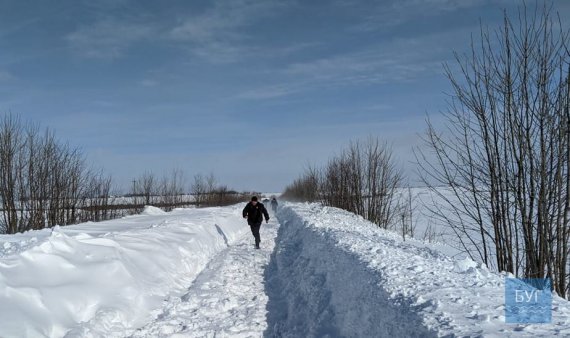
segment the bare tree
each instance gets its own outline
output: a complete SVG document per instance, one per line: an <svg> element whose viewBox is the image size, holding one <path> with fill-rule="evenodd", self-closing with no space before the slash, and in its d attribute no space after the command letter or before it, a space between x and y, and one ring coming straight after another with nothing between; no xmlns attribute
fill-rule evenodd
<svg viewBox="0 0 570 338"><path fill-rule="evenodd" d="M217 179L216 179L214 174L210 173L205 179L206 199L205 203L209 205L214 205L215 203L215 191L217 187Z"/></svg>
<svg viewBox="0 0 570 338"><path fill-rule="evenodd" d="M365 218L385 228L394 223L399 211L401 208L398 199L397 190L401 184L403 176L400 168L397 167L390 148L386 143L382 143L377 139L370 138L365 145L364 155L365 163L364 167L366 180L365 183L365 191L367 207L366 208Z"/></svg>
<svg viewBox="0 0 570 338"><path fill-rule="evenodd" d="M401 170L396 166L390 149L386 143L382 143L377 139L371 138L364 142L353 142L337 156L332 157L322 170L315 167L308 167L302 175L286 188L282 196L285 199L301 201L320 201L327 205L344 209L360 215L386 229L396 221L399 205L396 190L400 185L402 178Z"/></svg>
<svg viewBox="0 0 570 338"><path fill-rule="evenodd" d="M151 172L145 172L137 181L140 187L139 190L139 194L142 194L144 198L144 204L149 205L153 204L153 198L157 193L157 181L155 175Z"/></svg>
<svg viewBox="0 0 570 338"><path fill-rule="evenodd" d="M206 184L204 178L201 174L195 174L193 182L191 186L191 193L194 197L195 203L199 206L200 206L205 202L206 194Z"/></svg>
<svg viewBox="0 0 570 338"><path fill-rule="evenodd" d="M80 151L58 141L50 130L43 131L36 125L22 123L18 117L7 113L0 122L0 193L3 230L8 233L12 233L55 226L72 224L86 220L96 220L108 218L108 196L111 184L110 178L103 180L101 175L93 174L86 166L84 157ZM90 214L84 210L96 201L98 206L96 214ZM97 189L94 199L87 195L92 192L93 182L98 182Z"/></svg>
<svg viewBox="0 0 570 338"><path fill-rule="evenodd" d="M406 236L413 238L416 234L417 223L414 217L416 206L415 200L417 196L413 194L411 186L406 189L400 189L399 193L400 195L398 199L399 200L398 207L397 211L399 212L401 220L400 225L401 226L400 233L405 241Z"/></svg>
<svg viewBox="0 0 570 338"><path fill-rule="evenodd" d="M520 9L517 22L513 23L505 11L503 27L492 34L482 28L477 42L472 38L470 55L455 55L460 70L456 73L450 65L444 68L455 92L446 113L447 129L440 133L429 121L426 142L435 157L429 158L423 153L418 153L424 181L443 204L431 206L433 213L456 233L461 247L473 257L479 259L488 266L520 276L539 278L548 277L552 279L554 288L560 295L567 296L568 274L569 208L570 178L569 170L570 156L570 55L568 51L568 35L551 14L551 9L545 5L530 14L527 8Z"/></svg>
<svg viewBox="0 0 570 338"><path fill-rule="evenodd" d="M308 165L301 176L296 179L289 185L285 189L281 196L282 199L293 201L303 201L314 202L321 201L323 197L323 183L322 170L316 166Z"/></svg>
<svg viewBox="0 0 570 338"><path fill-rule="evenodd" d="M18 160L18 155L24 146L22 138L23 132L19 119L10 114L3 117L0 126L0 191L3 213L3 224L7 233L14 233L18 231L18 216L17 212L18 202L18 196L17 177L21 164Z"/></svg>
<svg viewBox="0 0 570 338"><path fill-rule="evenodd" d="M182 199L184 192L184 186L186 185L183 171L179 169L173 169L170 174L164 176L161 182L160 188L162 200L162 204L164 208L168 211L173 209L173 208L181 205L183 201Z"/></svg>

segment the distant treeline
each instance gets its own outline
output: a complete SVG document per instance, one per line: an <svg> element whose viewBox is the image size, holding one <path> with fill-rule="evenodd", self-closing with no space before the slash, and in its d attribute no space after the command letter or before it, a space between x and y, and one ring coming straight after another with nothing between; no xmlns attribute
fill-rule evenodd
<svg viewBox="0 0 570 338"><path fill-rule="evenodd" d="M204 178L201 174L195 177L188 195L184 176L182 170L174 170L170 175L166 175L159 180L151 173L146 173L134 181L130 197L118 197L112 193L114 187L111 177L89 167L83 154L80 150L58 140L52 131L31 123L24 123L17 115L7 114L0 120L0 232L9 234L59 225L61 226L89 221L102 221L140 212L147 205L153 205L167 210L193 205L202 206L225 205L247 200L251 193L239 193L217 183L213 175Z"/></svg>
<svg viewBox="0 0 570 338"><path fill-rule="evenodd" d="M225 185L219 184L213 174L206 176L199 174L195 175L190 186L190 194L185 193L187 184L184 174L181 170L175 169L169 175L159 178L151 172L146 172L133 181L131 193L127 195L133 198L133 203L140 206L149 205L159 206L168 211L176 207L188 205L195 205L199 207L230 205L248 200L254 192L240 192L230 189Z"/></svg>

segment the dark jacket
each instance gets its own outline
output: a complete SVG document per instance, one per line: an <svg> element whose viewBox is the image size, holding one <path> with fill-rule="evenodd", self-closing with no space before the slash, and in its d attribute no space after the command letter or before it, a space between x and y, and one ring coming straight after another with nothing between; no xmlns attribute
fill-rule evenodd
<svg viewBox="0 0 570 338"><path fill-rule="evenodd" d="M265 207L262 203L259 202L254 206L250 201L243 210L243 218L247 217L248 223L250 225L254 225L263 223L263 218L264 216L267 222L269 219L269 215Z"/></svg>

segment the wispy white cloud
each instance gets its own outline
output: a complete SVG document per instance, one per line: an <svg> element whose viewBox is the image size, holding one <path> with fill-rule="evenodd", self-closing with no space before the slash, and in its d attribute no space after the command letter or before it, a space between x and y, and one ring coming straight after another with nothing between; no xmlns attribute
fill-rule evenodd
<svg viewBox="0 0 570 338"><path fill-rule="evenodd" d="M286 80L282 80L279 84L261 86L241 92L236 97L241 99L260 100L278 98L300 93L304 93L314 90L363 85L412 82L423 76L427 76L431 74L441 73L441 61L407 62L395 59L366 60L357 55L319 60L311 63L295 64L286 69L284 73L289 75Z"/></svg>
<svg viewBox="0 0 570 338"><path fill-rule="evenodd" d="M37 23L38 23L39 19L37 18L27 18L26 20L22 20L16 23L4 28L0 30L0 37L4 37L18 32L25 28L33 25Z"/></svg>
<svg viewBox="0 0 570 338"><path fill-rule="evenodd" d="M236 97L242 99L259 100L276 98L286 96L302 90L304 86L299 83L288 83L286 84L279 85L263 86L247 90L238 94Z"/></svg>
<svg viewBox="0 0 570 338"><path fill-rule="evenodd" d="M375 2L366 8L366 13L360 22L352 27L352 29L364 31L370 31L412 22L418 18L429 16L435 16L442 13L455 11L460 9L481 6L491 0L390 0L388 1L381 1ZM360 2L348 0L341 0L341 5L346 6L358 6L362 4ZM497 0L497 2L506 0Z"/></svg>
<svg viewBox="0 0 570 338"><path fill-rule="evenodd" d="M91 0L75 0L75 2L80 2L82 5L91 10L96 10L106 12L109 10L111 10L123 7L128 4L130 0L99 0L95 1Z"/></svg>
<svg viewBox="0 0 570 338"><path fill-rule="evenodd" d="M148 24L137 22L131 22L127 20L111 19L106 19L90 25L82 26L77 30L67 35L66 39L74 51L81 55L89 58L104 59L115 59L121 57L133 44L141 41L149 37L154 34L154 28Z"/></svg>
<svg viewBox="0 0 570 338"><path fill-rule="evenodd" d="M139 82L139 83L141 86L148 87L153 87L159 85L159 82L155 80L151 79L144 79Z"/></svg>
<svg viewBox="0 0 570 338"><path fill-rule="evenodd" d="M435 12L448 11L452 11L461 8L471 7L483 4L490 1L488 0L400 0L395 3L397 8L407 9L412 8L419 8L423 10L429 9Z"/></svg>
<svg viewBox="0 0 570 338"><path fill-rule="evenodd" d="M139 16L123 17L111 17L88 24L84 24L72 33L66 35L65 39L76 54L89 58L113 60L125 56L130 47L138 42L149 41L154 44L169 41L174 43L169 46L183 49L204 60L215 63L231 63L251 57L259 57L286 56L314 46L319 43L304 41L283 46L274 46L268 49L257 44L252 32L246 32L260 20L277 14L296 0L217 0L212 2L211 7L198 14L182 14L182 19L172 23L172 19L138 11ZM94 5L98 11L105 11L110 6L118 6L111 2L107 5Z"/></svg>
<svg viewBox="0 0 570 338"><path fill-rule="evenodd" d="M413 40L406 39L394 42L389 46L367 48L362 51L324 57L301 63L292 63L282 69L277 70L271 74L279 82L273 85L265 85L242 92L237 97L243 99L271 99L309 91L319 89L365 85L412 82L425 77L442 73L442 56L439 49L426 47L423 42L419 44ZM418 49L426 52L418 53ZM453 54L449 50L449 58Z"/></svg>
<svg viewBox="0 0 570 338"><path fill-rule="evenodd" d="M243 59L252 54L253 48L243 45L226 41L210 41L207 43L188 46L188 50L194 55L210 62L215 63L229 63L236 62Z"/></svg>
<svg viewBox="0 0 570 338"><path fill-rule="evenodd" d="M283 1L275 0L217 0L212 8L201 14L188 17L181 21L178 25L171 29L169 34L172 39L186 43L191 52L200 57L215 62L234 62L254 53L256 48L250 44L250 36L242 31L261 18L275 14L281 8L287 4Z"/></svg>

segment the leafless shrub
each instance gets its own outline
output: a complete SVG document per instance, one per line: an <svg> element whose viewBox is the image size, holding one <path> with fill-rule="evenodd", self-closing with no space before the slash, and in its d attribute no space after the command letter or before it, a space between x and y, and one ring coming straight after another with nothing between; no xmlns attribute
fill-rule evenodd
<svg viewBox="0 0 570 338"><path fill-rule="evenodd" d="M175 169L171 171L170 175L164 176L161 182L160 187L160 195L162 204L166 207L163 208L168 211L172 210L175 206L179 205L183 202L184 188L186 185L183 172L179 169Z"/></svg>
<svg viewBox="0 0 570 338"><path fill-rule="evenodd" d="M194 180L191 186L191 193L194 197L196 204L199 206L203 205L205 201L207 188L206 187L206 183L204 177L200 174L198 174L194 176Z"/></svg>
<svg viewBox="0 0 570 338"><path fill-rule="evenodd" d="M399 191L398 206L397 210L400 215L400 222L397 223L400 227L399 232L401 233L404 240L408 237L414 238L416 234L417 222L414 216L416 209L415 198L418 196L414 196L410 187L407 188L407 189Z"/></svg>
<svg viewBox="0 0 570 338"><path fill-rule="evenodd" d="M402 176L393 159L391 151L386 143L382 143L377 139L371 138L365 142L352 142L347 149L343 150L340 155L334 157L320 170L310 166L304 174L285 189L282 198L300 201L320 201L327 205L344 209L360 215L384 228L394 224L398 215L399 206L396 191L400 184Z"/></svg>
<svg viewBox="0 0 570 338"><path fill-rule="evenodd" d="M225 185L218 185L217 180L214 174L210 173L207 177L199 174L194 177L194 182L192 183L191 190L197 205L200 206L221 206L230 205L246 201L253 195L256 193L241 193L234 190L230 189Z"/></svg>
<svg viewBox="0 0 570 338"><path fill-rule="evenodd" d="M556 292L567 297L568 274L570 191L570 54L568 48L568 33L563 30L546 5L529 14L527 8L519 10L518 22L514 23L505 12L503 27L493 34L482 28L476 42L472 40L470 54L456 57L460 70L457 74L447 65L446 72L454 91L449 110L445 113L448 123L445 132L439 132L429 122L426 141L435 158L429 158L423 153L418 153L424 180L443 203L431 207L434 214L456 233L464 250L490 267L520 276L535 278L551 277ZM435 186L445 186L449 189L436 189Z"/></svg>
<svg viewBox="0 0 570 338"><path fill-rule="evenodd" d="M314 202L320 200L322 183L322 174L320 170L313 166L309 166L301 176L293 181L294 182L286 187L280 198L291 201L301 201Z"/></svg>
<svg viewBox="0 0 570 338"><path fill-rule="evenodd" d="M58 141L50 130L43 131L36 125L22 123L19 117L7 113L0 122L0 175L1 221L4 232L13 233L59 225L73 224L86 220L98 220L107 219L112 216L104 210L108 204L109 192L111 185L111 179L100 174L93 174L87 167L80 151ZM86 209L96 206L98 211L94 213Z"/></svg>
<svg viewBox="0 0 570 338"><path fill-rule="evenodd" d="M436 229L431 222L430 222L424 231L423 238L423 240L428 242L431 243L435 242L438 238L442 236L440 232L439 234Z"/></svg>

